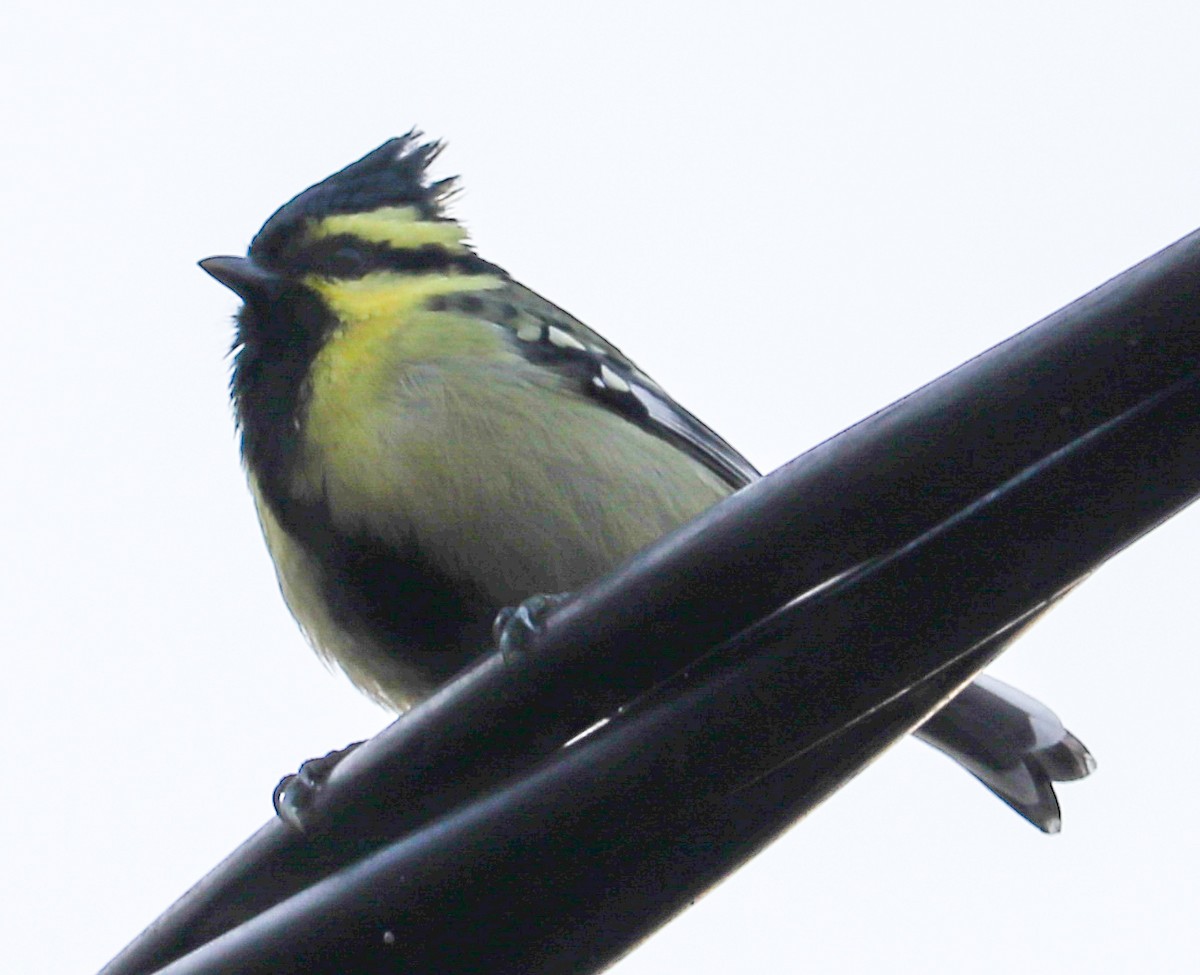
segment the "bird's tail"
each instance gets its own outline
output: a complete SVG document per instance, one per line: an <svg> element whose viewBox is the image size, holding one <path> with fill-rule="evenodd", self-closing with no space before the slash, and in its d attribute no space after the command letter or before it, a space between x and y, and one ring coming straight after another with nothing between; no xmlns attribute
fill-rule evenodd
<svg viewBox="0 0 1200 975"><path fill-rule="evenodd" d="M1022 692L987 675L981 675L915 731L916 735L969 770L1003 801L1044 832L1055 833L1061 829L1061 814L1053 783L1083 778L1097 768L1093 756L1046 706Z"/></svg>

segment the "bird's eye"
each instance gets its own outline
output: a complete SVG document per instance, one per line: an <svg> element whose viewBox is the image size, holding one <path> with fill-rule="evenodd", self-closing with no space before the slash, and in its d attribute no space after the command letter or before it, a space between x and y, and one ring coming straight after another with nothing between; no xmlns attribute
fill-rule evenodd
<svg viewBox="0 0 1200 975"><path fill-rule="evenodd" d="M360 248L352 244L345 244L337 248L327 260L325 269L335 277L353 277L360 276L366 272L369 263L367 254Z"/></svg>

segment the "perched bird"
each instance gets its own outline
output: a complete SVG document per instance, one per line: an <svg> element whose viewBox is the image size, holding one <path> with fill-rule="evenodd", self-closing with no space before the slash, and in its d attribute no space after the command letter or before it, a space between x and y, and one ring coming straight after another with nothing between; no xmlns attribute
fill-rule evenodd
<svg viewBox="0 0 1200 975"><path fill-rule="evenodd" d="M529 596L578 588L757 477L754 467L601 336L476 254L445 206L454 181L432 181L426 171L441 147L413 133L391 141L292 199L269 218L243 257L209 257L201 267L241 297L231 388L249 482L285 599L313 647L371 697L400 710L417 702L487 649L496 612ZM1058 808L1050 781L1083 776L1094 766L1089 754L1047 708L987 678L955 699L920 731L1041 828L1058 829Z"/></svg>

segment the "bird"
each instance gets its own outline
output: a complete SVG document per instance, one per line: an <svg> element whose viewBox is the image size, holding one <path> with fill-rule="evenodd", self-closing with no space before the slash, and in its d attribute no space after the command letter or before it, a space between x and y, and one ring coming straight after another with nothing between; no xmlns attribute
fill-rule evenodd
<svg viewBox="0 0 1200 975"><path fill-rule="evenodd" d="M312 647L369 697L399 712L420 702L487 650L497 613L536 594L575 590L760 476L754 466L597 332L478 255L449 206L458 181L429 175L443 145L413 129L300 193L269 216L243 256L210 257L199 265L243 300L235 324L231 394L248 483L284 599ZM1045 705L986 675L976 680L917 731L918 735L956 760L1028 820L1049 833L1062 825L1052 782L1083 777L1096 766L1091 754Z"/></svg>

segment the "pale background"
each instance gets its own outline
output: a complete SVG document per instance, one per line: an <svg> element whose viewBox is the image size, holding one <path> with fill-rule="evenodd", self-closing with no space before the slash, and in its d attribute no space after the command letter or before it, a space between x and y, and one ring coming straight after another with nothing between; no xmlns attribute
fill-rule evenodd
<svg viewBox="0 0 1200 975"><path fill-rule="evenodd" d="M234 297L194 267L202 256L241 252L262 220L291 195L414 124L450 141L440 172L464 174L462 214L483 254L598 328L763 468L771 468L1058 307L1200 225L1200 9L1193 3L932 3L754 4L373 3L9 4L0 18L3 316L3 679L0 925L5 971L91 973L268 815L272 784L301 759L377 731L387 718L316 663L285 614L243 484L225 392ZM1094 779L1063 788L1065 833L1043 837L926 746L904 742L759 858L622 963L619 972L1181 972L1193 970L1200 852L1195 816L1197 510L1180 516L1107 566L999 662L994 671L1051 703L1100 759Z"/></svg>

